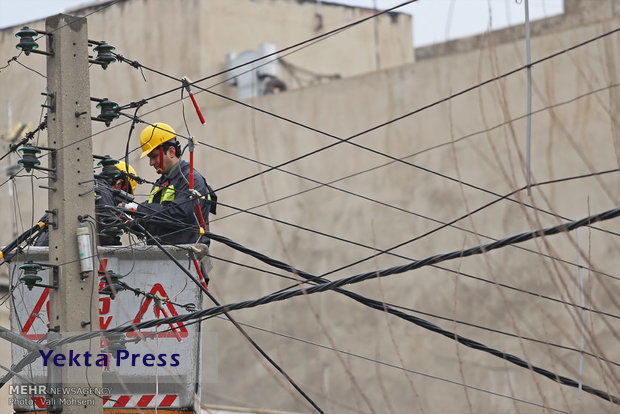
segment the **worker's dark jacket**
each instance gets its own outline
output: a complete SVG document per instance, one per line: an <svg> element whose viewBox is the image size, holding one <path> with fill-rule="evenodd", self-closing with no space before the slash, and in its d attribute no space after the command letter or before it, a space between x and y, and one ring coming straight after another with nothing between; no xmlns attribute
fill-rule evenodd
<svg viewBox="0 0 620 414"><path fill-rule="evenodd" d="M112 187L103 179L97 178L95 181L94 195L95 193L95 207L97 220L98 244L104 246L121 245L120 237L100 235L101 230L105 227L102 221L107 217L116 215L113 209L123 200L116 199ZM48 231L44 231L37 239L34 245L39 246L49 246L49 235ZM41 219L41 221L47 222L48 218L47 212Z"/></svg>
<svg viewBox="0 0 620 414"><path fill-rule="evenodd" d="M173 244L194 243L198 241L205 244L209 244L209 239L203 236L199 239L200 223L196 207L196 199L198 199L202 214L208 230L208 212L215 212L215 193L207 184L204 178L194 169L194 189L203 197L190 196L189 183L189 164L185 161L178 161L167 174L162 174L151 191L148 201L138 205L138 213L146 214L143 225L147 231L157 238L163 244ZM153 244L148 238L146 243Z"/></svg>

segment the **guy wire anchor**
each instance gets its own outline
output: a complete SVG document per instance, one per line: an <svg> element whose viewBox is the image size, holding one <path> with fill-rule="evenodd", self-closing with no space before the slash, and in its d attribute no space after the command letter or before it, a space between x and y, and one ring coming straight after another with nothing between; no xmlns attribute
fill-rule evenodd
<svg viewBox="0 0 620 414"><path fill-rule="evenodd" d="M201 111L193 94L191 91L190 85L191 81L187 76L184 76L181 80L191 99L194 107L199 118L202 124L205 125L206 123L205 119Z"/></svg>

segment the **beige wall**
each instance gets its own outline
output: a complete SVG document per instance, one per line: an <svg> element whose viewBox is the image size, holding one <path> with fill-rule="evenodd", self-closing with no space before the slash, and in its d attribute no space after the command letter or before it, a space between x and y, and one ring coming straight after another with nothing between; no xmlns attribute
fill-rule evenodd
<svg viewBox="0 0 620 414"><path fill-rule="evenodd" d="M365 308L332 292L240 312L238 318L267 328L370 357L426 373L571 412L613 412L615 407L587 394L579 401L576 392L482 353L454 345L453 341ZM257 106L340 137L345 138L524 64L522 42L443 57L256 101ZM356 379L377 412L440 412L467 411L470 402L473 412L541 412L538 408L411 374L412 387L403 372L342 355L350 375L334 353L256 331L255 336L329 412L369 411L351 378ZM578 313L562 305L430 268L356 286L354 290L415 309L578 348L579 344ZM611 133L618 96L616 86L533 116L532 166L536 182L618 168L618 136ZM525 111L525 72L521 72L353 140L396 157L412 154L523 115ZM324 188L260 208L256 212L329 234L384 249L431 230L437 223ZM519 121L407 159L412 163L502 194L524 185L525 120ZM336 186L434 219L448 221L490 201L495 197L405 165L396 164L340 182ZM370 255L367 250L244 214L212 222L213 230L317 275ZM335 140L236 106L215 110L202 139L213 144L274 165L328 144ZM612 67L618 67L617 47L620 39L617 34L534 67L534 110L571 100L585 93L618 82ZM511 247L482 256L449 262L445 267L578 304L577 268ZM245 402L250 405L274 401L276 384L232 328L220 320L204 324L220 333L220 382L204 389L218 401ZM618 173L535 188L531 199L521 192L517 198L573 219L618 206ZM578 377L579 354L457 325L457 332L570 377ZM383 164L389 159L343 144L288 166L291 171L325 182ZM560 222L555 218L503 201L459 225L497 238ZM225 302L253 298L283 288L291 282L219 262L212 276L213 289ZM219 192L222 202L244 209L314 186L282 173L272 172ZM489 241L455 229L445 229L397 250L402 256L420 258ZM534 38L532 59L536 60L618 26L618 19ZM596 268L618 277L618 237L584 229L580 234L582 250ZM251 163L209 150L201 158L214 187L220 187L258 171ZM588 305L616 313L617 281L584 272ZM609 358L619 360L613 319L587 315L589 351L594 351L593 339ZM617 368L585 357L584 382L618 393ZM523 245L575 263L578 259L573 233ZM399 264L404 261L386 255L340 272L338 276ZM252 265L267 267L216 244L212 253ZM280 408L304 410L283 390ZM599 226L618 232L617 220ZM454 329L454 323L429 318L444 327ZM221 208L219 218L234 210Z"/></svg>
<svg viewBox="0 0 620 414"><path fill-rule="evenodd" d="M335 293L322 293L236 312L237 320L435 376L573 413L613 413L616 407L586 393L579 401L576 391L480 352L465 348L442 336L361 306ZM526 78L522 71L351 140L397 158L420 152L405 161L503 195L524 184L525 119L492 128L525 114ZM343 139L525 64L523 41L496 43L492 35L485 48L429 59L373 73L354 73L342 80L254 100L251 104ZM620 37L618 33L535 66L533 110L543 110L532 117L532 171L536 182L619 168L617 114L618 103L617 74ZM497 198L403 163L394 163L332 185L409 211L396 210L325 187L260 208L254 212L384 250L439 226L425 217L448 222ZM376 412L440 412L539 413L541 408L366 361L248 328L250 335L328 412L370 412L366 398ZM577 348L580 340L579 313L570 307L431 267L350 287L362 294L425 312ZM247 214L223 218L236 210L225 205L246 209L317 185L277 171L219 191L221 204L211 226L212 231L317 275L369 256L373 251ZM334 139L231 103L209 108L207 127L200 126L190 107L185 105L191 131L201 142L273 165L333 143ZM203 386L203 400L208 403L308 412L307 406L284 387L227 322L215 319L204 322L204 330L218 332L219 380ZM578 304L577 267L510 246L481 256L444 263L446 268ZM534 188L531 199L521 192L515 198L573 219L619 206L618 172L594 178L586 178ZM572 378L578 378L579 354L424 316L443 327ZM340 144L284 168L324 183L384 164L391 159L347 144ZM558 219L503 200L457 225L496 238L559 223ZM224 303L254 298L291 285L291 281L216 260L210 289ZM199 169L216 189L259 171L257 165L200 144L196 154ZM537 36L532 41L533 61L618 27L617 17ZM107 94L118 81L133 101L148 91L162 91L171 86L148 75L146 86L134 69L115 64L105 72L91 68L93 94ZM582 230L580 236L584 264L618 278L620 261L618 237L595 230ZM412 259L472 246L491 240L449 227L400 248L394 252ZM620 361L616 319L587 313L586 351ZM618 281L583 270L587 305L617 315ZM585 356L583 382L619 395L618 368ZM575 233L522 245L576 264ZM125 146L128 124L108 130L94 138L96 151L119 154ZM405 259L383 255L330 276L334 278L404 263ZM163 120L184 132L180 106L176 104L145 117L149 121ZM265 265L213 242L213 255L266 269ZM110 15L121 16L121 8L139 7L136 0L108 10ZM618 219L597 226L620 233ZM145 112L173 100L174 96L150 103ZM144 163L136 163L139 173L154 178ZM19 108L34 118L37 110L25 103ZM448 145L437 146L486 129L492 129ZM329 41L339 48L337 35Z"/></svg>

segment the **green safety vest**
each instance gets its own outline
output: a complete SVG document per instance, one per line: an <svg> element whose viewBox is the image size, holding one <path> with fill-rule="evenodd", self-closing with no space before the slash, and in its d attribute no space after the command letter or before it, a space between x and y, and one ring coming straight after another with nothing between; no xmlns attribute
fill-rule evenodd
<svg viewBox="0 0 620 414"><path fill-rule="evenodd" d="M162 192L160 202L161 203L168 201L175 201L175 192L174 185L170 185L166 187L155 186L151 192L149 198L148 203L153 203L154 196L161 190Z"/></svg>

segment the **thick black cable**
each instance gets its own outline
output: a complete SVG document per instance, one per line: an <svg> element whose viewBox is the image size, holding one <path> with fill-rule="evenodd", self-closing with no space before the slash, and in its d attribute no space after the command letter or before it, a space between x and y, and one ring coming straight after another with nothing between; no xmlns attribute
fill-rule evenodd
<svg viewBox="0 0 620 414"><path fill-rule="evenodd" d="M435 228L411 239L407 240L380 252L340 267L322 275L322 276L326 276L364 262L396 249L420 239L426 237L431 234L467 217L469 217L478 212L483 210L516 193L526 190L529 186L524 186L483 205L469 212L464 215L453 220L441 226ZM599 229L598 227L592 226L586 223L586 227L594 229ZM602 231L607 232L606 230L600 229Z"/></svg>
<svg viewBox="0 0 620 414"><path fill-rule="evenodd" d="M538 298L552 301L561 304L585 311L610 317L616 319L620 319L620 316L593 308L583 306L549 296L530 291L507 284L494 281L470 274L462 271L458 271L438 265L431 265L431 267L461 276L511 290L530 295ZM351 240L346 239L323 232L311 229L281 220L262 215L254 212L244 211L249 214L281 224L292 227L325 237L379 252L384 252L375 247ZM409 261L409 262L417 260L410 257L391 252L385 252L389 255ZM310 281L303 281L291 286L284 288L276 293L300 286ZM244 210L220 202L219 205L237 210Z"/></svg>
<svg viewBox="0 0 620 414"><path fill-rule="evenodd" d="M24 232L20 235L14 240L7 245L1 250L0 259L4 259L24 241L33 236L39 233L47 224L41 225L37 224L32 227Z"/></svg>
<svg viewBox="0 0 620 414"><path fill-rule="evenodd" d="M620 367L620 363L590 352L565 345L546 341L531 337L523 336L513 333L456 319L453 317L448 317L435 314L388 302L382 302L387 306L393 308L418 314L474 328L485 331L540 344L543 345L579 353L599 360ZM274 272L264 269L208 254L210 258L253 270L263 273L291 280L298 280L289 276ZM213 316L203 318L185 323L185 326L203 322L208 319L215 317ZM163 331L157 331L159 333L171 331L175 328L169 328ZM182 246L176 245L174 246L182 248Z"/></svg>
<svg viewBox="0 0 620 414"><path fill-rule="evenodd" d="M235 310L254 307L299 296L332 290L345 295L368 306L397 316L426 329L433 331L473 349L477 349L544 376L560 384L576 388L580 387L584 391L619 405L620 398L603 391L531 364L520 358L486 346L480 343L441 328L427 321L388 307L383 303L364 298L352 292L341 289L342 286L380 277L401 273L449 260L480 254L512 244L542 237L570 231L594 222L609 220L620 216L620 208L616 208L578 220L547 228L519 234L491 243L463 250L440 254L404 265L360 274L330 282L294 268L289 265L252 251L225 238L207 232L208 237L239 249L266 263L310 280L321 281L321 283L308 288L268 295L261 298L211 308L188 314L142 322L132 327L119 327L100 332L126 332L136 329L147 328L162 324L177 323L212 315L216 315ZM51 342L47 346L57 346L91 338L93 334L86 333ZM19 369L12 368L16 373ZM29 357L25 357L19 364Z"/></svg>
<svg viewBox="0 0 620 414"><path fill-rule="evenodd" d="M503 283L500 283L476 276L463 272L459 272L441 266L433 265L433 267L465 277L491 284L504 288L526 294L539 298L551 301L578 309L614 318L619 320L620 317L611 313L588 307L582 306L566 301L549 296L533 292ZM246 212L262 218L272 220L276 222L294 227L303 230L341 241L353 244L380 252L379 254L387 253L406 260L411 261L415 259L382 250L356 242L307 228L280 220L275 219L252 212ZM175 232L182 232L192 230L198 232L198 227L185 225ZM295 285L282 289L282 291L302 285L307 282L302 282ZM224 204L221 205L234 209L238 209L235 207ZM567 178L561 178L563 179L553 180L554 182L567 180ZM185 224L178 222L179 225ZM415 239L423 237L423 235ZM542 182L537 185L542 185ZM438 229L430 231L432 232Z"/></svg>
<svg viewBox="0 0 620 414"><path fill-rule="evenodd" d="M594 216L538 231L522 233L493 243L464 250L435 256L405 265L374 272L369 272L332 282L321 284L298 292L295 296L328 290L322 287L332 286L337 292L342 293L356 300L354 293L340 289L339 286L379 277L400 273L443 261L484 253L488 251L535 238L573 230L588 223L610 219L620 216L620 207ZM390 313L396 314L420 326L455 340L466 346L492 354L514 364L531 370L564 385L575 387L581 386L578 382L533 365L515 356L487 347L480 343L442 329L435 325L426 321L387 307L379 301L371 305L366 298L365 304ZM311 275L293 268L287 264L273 260L262 255L251 254L255 257L262 256L264 257L259 259L284 270L290 271L302 277L309 279L318 279ZM620 399L605 392L586 385L581 385L582 389L587 392L620 405ZM206 234L212 239L229 245L237 243L222 238L218 239L211 234ZM251 253L242 246L238 245L234 249ZM236 309L229 305L226 309ZM283 292L282 295L294 292Z"/></svg>
<svg viewBox="0 0 620 414"><path fill-rule="evenodd" d="M497 241L494 237L458 226L454 225L454 222L448 223L399 207L369 197L336 187L329 186L330 182L319 186L327 186L338 190L350 195L410 214L421 218L441 224L445 227L450 227L478 236ZM252 210L289 198L295 195L301 194L312 190L319 187L314 187L294 194L260 204L246 209L242 209L221 203L222 206L226 206L237 211L226 216L215 218L212 222L218 221L235 215L241 213L254 214ZM561 258L556 257L524 247L515 245L516 248L532 253L543 256L550 259L555 260L605 276L613 279L620 280L619 277L584 266L572 262ZM576 176L536 183L530 187L533 187L563 182L571 180L603 175L620 171L620 169L609 170ZM262 215L257 216L271 220L271 218ZM305 228L300 227L305 230L313 231ZM316 180L309 179L311 182ZM460 220L466 217L461 217ZM294 225L289 223L284 224Z"/></svg>
<svg viewBox="0 0 620 414"><path fill-rule="evenodd" d="M245 338L275 369L282 374L289 383L297 390L300 395L314 407L320 414L324 412L294 381L261 347L253 340L228 312L224 309L223 313ZM221 307L221 304L217 300L199 280L194 276L172 255L164 248L160 242L141 226L137 225L139 230L146 234L149 239L153 240L157 247L187 275L194 284L217 306Z"/></svg>
<svg viewBox="0 0 620 414"><path fill-rule="evenodd" d="M447 317L387 302L382 302L387 306L447 321L452 322L487 331L542 344L558 348L581 353L601 360L620 367L620 363L607 359L598 355L567 346L541 340L534 338L526 337L492 328L487 327L449 317ZM264 269L234 261L226 258L219 257L209 253L208 256L213 259L271 275L290 280L299 280L289 276ZM525 291L524 292L538 297L547 298L533 292ZM189 325L203 321L212 316L185 324ZM187 250L185 246L173 244L176 247ZM572 304L561 301L559 302L578 307L579 306ZM459 273L450 269L444 269L455 273ZM437 266L432 266L442 269L444 268ZM517 287L512 289L520 291ZM559 300L552 298L548 299L559 301ZM614 315L607 316L618 317ZM168 331L159 331L159 333ZM282 292L278 290L276 293ZM184 305L176 305L184 307Z"/></svg>
<svg viewBox="0 0 620 414"><path fill-rule="evenodd" d="M5 154L0 157L0 161L2 160L11 153L16 151L19 147L27 143L31 139L33 138L35 133L39 132L47 127L47 119L45 118L34 130L26 133L23 139L18 142L14 144L9 144L9 150ZM47 102L47 97L46 100Z"/></svg>

